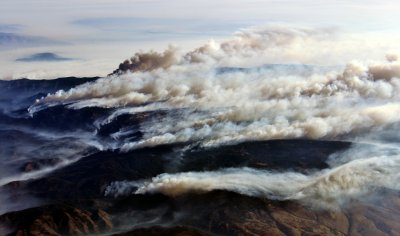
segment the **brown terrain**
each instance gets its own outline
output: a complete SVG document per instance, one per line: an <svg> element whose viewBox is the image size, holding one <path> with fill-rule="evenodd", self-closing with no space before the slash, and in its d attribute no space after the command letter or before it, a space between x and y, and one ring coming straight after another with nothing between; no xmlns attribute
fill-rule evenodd
<svg viewBox="0 0 400 236"><path fill-rule="evenodd" d="M4 226L15 229L8 235L84 235L108 232L115 235L397 235L400 231L400 226L397 221L400 216L400 205L399 196L392 193L385 199L385 203L378 206L359 202L352 202L350 207L344 209L328 210L311 209L294 202L276 202L265 199L258 199L220 191L200 195L189 195L175 199L169 199L167 204L169 209L161 213L162 221L165 226L153 226L146 222L147 226L135 225L136 219L131 215L122 220L118 218L123 217L120 213L109 213L99 208L95 210L85 210L70 206L62 205L53 205L25 210L4 215L0 218L5 231ZM131 220L133 229L126 230ZM116 211L110 207L109 212Z"/></svg>
<svg viewBox="0 0 400 236"><path fill-rule="evenodd" d="M249 197L226 191L214 191L207 193L195 193L174 197L165 196L161 194L139 195L129 195L116 198L104 196L104 189L111 181L149 178L165 172L197 171L212 170L224 167L233 167L248 166L253 168L278 170L291 169L307 173L307 169L321 169L326 167L326 158L332 153L348 148L350 143L300 140L251 142L211 149L196 149L183 155L181 162L173 164L170 158L179 149L179 145L174 145L136 150L129 153L103 152L91 155L71 165L52 173L41 179L10 183L2 188L15 193L14 197L18 200L22 189L43 200L43 205L5 214L0 217L0 235L87 235L91 234L122 235L399 235L400 231L400 198L398 193L384 189L376 189L376 194L351 201L339 208L331 209L322 209L308 206L292 201L274 201L264 198ZM30 166L38 166L33 163L29 163L21 168L25 171L31 171ZM293 149L297 150L296 158L291 154Z"/></svg>

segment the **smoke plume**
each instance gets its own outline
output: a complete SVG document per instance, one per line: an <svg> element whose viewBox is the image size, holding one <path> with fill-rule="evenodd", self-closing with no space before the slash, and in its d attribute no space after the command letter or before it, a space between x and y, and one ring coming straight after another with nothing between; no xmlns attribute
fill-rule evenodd
<svg viewBox="0 0 400 236"><path fill-rule="evenodd" d="M177 62L177 55L176 48L170 47L162 53L152 51L147 53L136 53L130 60L126 60L120 64L118 69L113 72L113 74L120 74L127 71L133 72L140 71L150 71L156 69L161 68L165 69L171 66Z"/></svg>
<svg viewBox="0 0 400 236"><path fill-rule="evenodd" d="M352 155L360 150L356 147L341 155L332 162L330 168L306 174L288 171L284 172L273 172L265 170L258 170L247 168L235 168L204 172L192 172L172 174L162 174L153 178L149 181L123 182L114 182L106 189L106 195L121 196L132 194L145 194L158 192L172 197L192 192L202 193L217 190L231 191L250 196L261 197L280 201L287 200L294 200L314 206L326 208L335 208L344 204L353 199L357 199L366 194L376 193L377 189L386 188L399 190L400 175L397 170L400 166L399 149L392 149L393 155L384 154L387 149L371 148L375 155Z"/></svg>
<svg viewBox="0 0 400 236"><path fill-rule="evenodd" d="M68 103L70 108L76 109L93 106L115 108L116 112L99 123L104 124L123 114L132 114L149 111L167 110L166 115L160 118L148 120L141 124L140 130L144 135L140 141L126 142L119 148L126 151L141 147L180 142L199 142L204 146L212 146L249 140L260 140L294 138L331 139L345 135L354 135L372 128L384 127L399 121L400 64L391 53L387 56L388 61L374 62L367 64L354 61L347 64L344 68L295 65L271 65L248 68L227 67L223 70L217 68L234 63L239 65L257 59L260 66L266 56L280 53L286 57L290 53L298 55L299 47L334 37L332 30L318 30L295 28L270 27L248 29L237 34L234 39L221 43L211 42L185 54L171 47L163 53L136 54L126 65L135 72L112 76L79 86L68 91L59 91L40 100L30 108L32 113L51 105Z"/></svg>
<svg viewBox="0 0 400 236"><path fill-rule="evenodd" d="M125 72L150 71L158 69L166 69L175 65L200 64L208 64L211 66L234 66L239 64L243 65L246 61L270 57L272 53L275 56L281 54L280 57L290 58L294 58L302 54L295 48L302 44L311 44L315 42L327 40L334 36L334 29L328 29L290 28L278 26L270 26L268 27L257 27L246 29L236 33L234 39L219 43L212 41L190 52L184 53L171 46L162 53L155 52L141 53L136 53L130 60L126 60L120 64L118 69L113 72L115 74L122 74ZM287 47L285 51L281 50ZM276 53L278 49L280 53Z"/></svg>
<svg viewBox="0 0 400 236"><path fill-rule="evenodd" d="M371 134L375 134L374 144L385 139L380 132L398 128L400 118L400 62L396 54L388 54L385 61L357 62L340 61L341 66L332 67L285 63L296 61L303 63L331 57L338 51L348 52L353 44L335 43L335 31L298 28L266 27L243 30L232 39L219 43L213 41L186 53L172 47L163 52L138 53L132 58L122 64L115 74L65 91L61 90L38 101L30 109L32 116L38 110L54 105L65 104L72 109L97 106L114 109L114 114L95 122L100 127L113 121L122 115L133 115L151 111L158 115L148 117L140 122L138 130L142 136L138 139L122 140L117 148L123 151L166 144L186 142L206 147L252 140L263 140L300 138L333 140L346 138L351 141L365 141ZM275 172L245 168L225 169L215 171L162 174L152 179L139 182L115 182L108 187L106 194L118 196L132 193L141 194L159 192L172 196L193 192L205 192L215 190L227 190L251 196L259 196L277 200L295 200L314 205L332 207L382 188L399 190L400 151L380 147L367 153L355 148L351 152L331 159L327 169L305 173L289 172ZM266 64L271 58L287 64ZM121 137L118 130L112 137Z"/></svg>

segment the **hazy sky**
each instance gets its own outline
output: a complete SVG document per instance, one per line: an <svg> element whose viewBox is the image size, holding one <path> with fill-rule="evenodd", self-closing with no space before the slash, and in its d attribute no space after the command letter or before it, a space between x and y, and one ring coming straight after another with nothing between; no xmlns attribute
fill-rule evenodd
<svg viewBox="0 0 400 236"><path fill-rule="evenodd" d="M204 0L200 1L184 0L69 0L65 1L55 0L0 0L0 77L16 77L35 74L36 77L44 76L49 70L48 63L30 63L14 62L18 58L27 57L34 53L53 52L69 58L74 58L80 66L65 70L74 62L52 62L52 67L63 66L65 71L53 75L66 75L71 72L80 75L103 75L117 66L119 62L128 57L138 50L163 49L170 43L186 48L194 47L212 38L218 40L229 37L237 30L251 26L270 24L286 24L311 27L331 27L346 32L393 34L399 34L400 10L400 2L385 0L327 0L323 1L307 0L219 0Z"/></svg>

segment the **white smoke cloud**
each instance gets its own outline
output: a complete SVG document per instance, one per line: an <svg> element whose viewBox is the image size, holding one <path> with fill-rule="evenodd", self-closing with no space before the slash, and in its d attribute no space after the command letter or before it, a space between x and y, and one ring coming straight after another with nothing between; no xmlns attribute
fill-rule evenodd
<svg viewBox="0 0 400 236"><path fill-rule="evenodd" d="M172 66L194 64L206 64L212 67L221 67L225 66L238 67L253 67L269 63L298 63L328 65L337 64L341 65L348 60L356 58L363 59L362 55L367 51L369 52L369 58L373 58L373 54L378 50L381 55L383 49L381 45L383 39L379 36L376 40L373 35L361 35L344 34L338 30L333 28L319 28L293 27L282 25L271 25L262 27L254 27L241 30L234 35L233 39L224 41L220 43L212 39L206 44L186 53L176 47L171 46L161 53L152 51L136 53L132 58L121 63L118 72L123 72L150 71L158 69L166 69ZM391 53L386 56L389 61L395 61L396 53ZM364 37L369 37L368 42L365 42ZM388 46L392 44L387 42Z"/></svg>
<svg viewBox="0 0 400 236"><path fill-rule="evenodd" d="M346 158L360 150L359 148L352 149L346 153L336 157L330 168L309 174L305 174L294 172L273 172L265 170L258 170L247 168L236 168L202 172L192 172L172 174L162 174L153 178L149 181L123 182L114 182L106 189L106 195L117 197L132 194L162 193L172 197L192 192L202 193L217 190L223 190L235 192L249 196L264 197L275 200L294 200L317 207L330 208L336 208L346 203L350 200L359 198L363 195L373 192L380 188L399 190L400 186L399 182L400 178L398 171L400 164L399 150L393 155L382 155L386 149L373 148L369 147L369 151L374 150L380 156L368 155L352 157L350 160Z"/></svg>
<svg viewBox="0 0 400 236"><path fill-rule="evenodd" d="M340 73L337 68L309 69L303 66L289 65L253 68L254 69L219 72L216 68L226 65L242 65L254 60L261 66L265 57L293 53L300 49L304 55L303 45L321 45L317 43L333 37L330 30L316 30L300 28L266 27L244 30L236 35L234 39L220 43L212 42L185 54L172 48L163 53L138 54L131 60L137 68L136 72L105 78L64 91L49 95L31 107L31 112L53 104L72 103L69 107L77 109L90 106L111 107L120 109L101 123L106 123L125 113L134 113L164 109L171 110L163 118L150 119L141 124L140 130L144 135L141 140L124 144L121 148L125 151L146 146L190 141L201 142L204 147L247 140L261 140L304 137L315 139L325 138L330 139L343 135L353 134L376 127L383 127L400 121L399 113L400 109L400 62L392 60L394 55L389 55L389 61L366 64L352 61ZM313 50L320 52L316 46Z"/></svg>
<svg viewBox="0 0 400 236"><path fill-rule="evenodd" d="M31 112L56 104L66 104L73 109L94 106L116 108L115 112L105 119L97 122L99 126L111 122L120 115L163 110L162 115L146 118L139 126L143 136L140 140L125 142L120 148L123 152L137 148L182 142L196 142L206 147L252 140L288 139L292 138L335 139L345 136L351 140L358 140L360 134L396 127L400 120L400 63L393 54L389 54L384 62L376 61L367 63L352 61L342 68L330 67L319 69L290 64L259 67L273 58L277 61L314 61L330 54L327 50L347 51L352 44L340 43L331 39L336 36L329 30L316 30L300 28L267 27L244 30L236 35L234 39L220 43L211 42L187 53L171 48L163 53L136 54L126 66L131 65L134 72L107 77L64 91L59 91L42 99L31 107ZM291 172L279 173L245 168L203 172L196 172L160 175L147 182L117 182L110 185L105 194L118 196L133 193L147 193L160 192L172 196L189 192L202 192L216 190L225 190L253 196L260 196L278 200L296 200L314 205L334 207L349 199L356 198L377 188L388 188L398 190L400 155L398 151L392 153L383 148L361 156L348 153L330 160L328 169L306 174ZM245 67L251 65L248 69L217 69L226 66Z"/></svg>

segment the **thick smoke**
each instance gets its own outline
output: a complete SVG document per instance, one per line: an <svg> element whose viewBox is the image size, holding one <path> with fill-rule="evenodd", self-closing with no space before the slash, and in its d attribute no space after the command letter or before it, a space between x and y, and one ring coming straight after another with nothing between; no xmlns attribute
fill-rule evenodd
<svg viewBox="0 0 400 236"><path fill-rule="evenodd" d="M126 69L121 70L115 75L65 91L59 91L40 100L30 108L31 113L55 104L68 104L68 108L77 109L94 106L114 108L115 112L108 117L96 122L100 127L125 114L137 114L151 111L159 114L141 121L139 130L143 135L139 140L120 142L122 152L144 147L183 142L196 143L206 147L252 140L288 139L293 138L328 139L340 139L359 140L369 134L396 127L400 120L400 64L395 54L389 54L386 61L364 63L353 61L342 67L323 67L288 64L282 65L264 65L268 59L275 58L277 63L283 61L293 61L308 62L307 57L317 58L330 57L328 49L334 51L346 44L324 44L328 38L331 42L335 35L331 30L317 30L275 27L246 29L230 40L222 43L211 42L187 53L171 48L163 53L138 53L124 65L129 73L122 73ZM388 188L398 190L400 155L399 151L389 152L384 148L371 151L362 156L347 154L331 160L329 169L307 174L291 172L278 173L244 168L195 173L162 174L146 182L118 182L109 186L106 193L110 195L122 195L134 192L139 193L161 192L172 196L189 192L200 192L216 190L228 190L252 196L260 196L278 200L294 200L331 207L379 188ZM111 135L118 138L121 134L117 132Z"/></svg>
<svg viewBox="0 0 400 236"><path fill-rule="evenodd" d="M314 74L306 76L296 74L275 77L273 73L261 69L246 72L218 73L204 70L199 66L188 66L151 73L143 73L107 78L66 91L60 91L53 95L48 96L38 103L36 107L54 103L72 102L71 108L80 108L88 106L117 107L122 109L104 122L108 122L120 114L167 109L174 110L161 119L149 120L142 124L141 130L144 134L144 139L133 143L126 143L122 148L127 150L144 146L150 146L166 143L193 141L201 141L205 145L217 145L221 143L249 140L258 140L305 137L314 139L323 138L334 138L338 136L384 126L399 121L400 104L398 100L400 92L400 80L398 79L397 62L374 64L369 67L354 63L348 64L341 74Z"/></svg>
<svg viewBox="0 0 400 236"><path fill-rule="evenodd" d="M170 47L162 53L152 51L147 53L136 53L130 60L126 60L120 64L118 69L113 72L115 74L120 74L127 71L133 72L140 71L149 71L161 68L165 69L173 65L178 62L177 53L177 49L173 47Z"/></svg>
<svg viewBox="0 0 400 236"><path fill-rule="evenodd" d="M305 174L293 172L274 172L244 168L223 169L218 171L200 172L192 172L172 174L162 174L146 182L114 182L106 189L106 195L118 196L132 194L142 194L159 192L171 196L175 196L192 192L201 193L216 190L222 190L231 191L250 196L263 197L275 200L293 200L319 207L335 208L353 199L359 198L363 195L374 192L378 189L385 188L399 190L400 175L398 171L400 164L399 149L391 149L392 155L387 155L387 149L369 148L368 150L377 155L354 154L361 150L356 147L346 153L342 154L333 161L330 168L309 174Z"/></svg>
<svg viewBox="0 0 400 236"><path fill-rule="evenodd" d="M227 68L220 70L221 66L232 64L241 65L256 59L259 65L263 64L263 57L280 52L285 55L290 52L296 54L301 46L335 36L330 30L290 29L279 27L270 27L266 29L256 28L243 31L232 40L220 43L211 42L188 53L182 53L172 48L163 53L136 54L131 61L136 72L100 79L93 83L85 84L67 91L59 91L40 100L31 107L31 112L56 104L69 103L69 107L77 109L90 106L109 107L118 108L114 114L99 123L103 124L111 121L121 114L163 110L169 111L164 116L148 120L141 124L140 130L143 134L143 139L133 142L127 142L121 146L122 150L129 150L146 146L180 142L200 142L204 147L247 140L260 140L293 138L332 139L345 135L353 135L377 127L384 127L399 121L400 62L395 60L395 54L388 55L388 61L365 64L354 62L347 64L341 72L335 68L312 69L297 65L265 66L247 69Z"/></svg>
<svg viewBox="0 0 400 236"><path fill-rule="evenodd" d="M121 74L125 72L150 71L158 69L166 69L172 66L186 65L191 64L202 64L206 63L212 66L226 66L249 65L249 61L256 62L251 64L260 65L260 59L270 58L271 56L289 59L294 59L303 53L298 50L298 46L304 44L312 44L321 41L328 40L334 36L334 30L330 29L289 28L278 26L270 26L263 28L256 28L256 27L238 32L233 39L220 43L212 41L188 53L184 53L171 46L162 53L155 52L137 53L129 60L125 60L114 73Z"/></svg>
<svg viewBox="0 0 400 236"><path fill-rule="evenodd" d="M389 80L393 78L398 78L400 75L400 63L395 63L396 61L395 62L383 64L373 64L369 66L368 71L372 77L372 78L376 79L380 79ZM389 58L390 61L394 58Z"/></svg>

